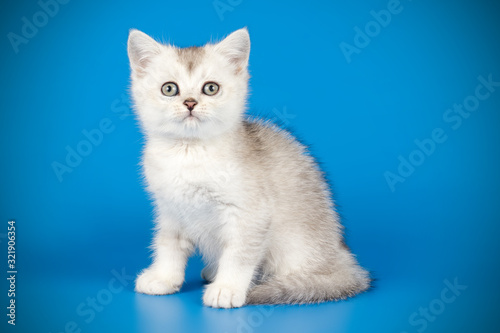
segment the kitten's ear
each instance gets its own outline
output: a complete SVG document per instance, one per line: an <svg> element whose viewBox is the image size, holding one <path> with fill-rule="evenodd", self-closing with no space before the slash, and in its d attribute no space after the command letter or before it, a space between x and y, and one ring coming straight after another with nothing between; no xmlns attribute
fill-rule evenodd
<svg viewBox="0 0 500 333"><path fill-rule="evenodd" d="M152 38L147 35L139 30L131 29L129 33L127 49L131 67L133 71L137 72L138 74L142 74L147 66L152 57L160 53L161 49L161 45Z"/></svg>
<svg viewBox="0 0 500 333"><path fill-rule="evenodd" d="M246 68L248 64L249 55L250 51L250 39L249 34L246 28L242 28L232 33L223 40L215 45L215 50L220 53L224 55L229 61L231 63L235 65L237 73Z"/></svg>

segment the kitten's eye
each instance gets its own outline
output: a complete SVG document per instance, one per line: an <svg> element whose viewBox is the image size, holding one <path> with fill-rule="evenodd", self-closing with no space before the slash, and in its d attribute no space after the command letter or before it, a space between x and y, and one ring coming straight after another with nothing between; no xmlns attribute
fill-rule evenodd
<svg viewBox="0 0 500 333"><path fill-rule="evenodd" d="M213 82L209 82L204 85L202 90L204 94L211 96L212 96L218 93L219 89L219 85L217 83Z"/></svg>
<svg viewBox="0 0 500 333"><path fill-rule="evenodd" d="M163 85L161 88L162 94L166 96L171 97L177 95L179 90L177 84L173 82L168 82L164 84Z"/></svg>

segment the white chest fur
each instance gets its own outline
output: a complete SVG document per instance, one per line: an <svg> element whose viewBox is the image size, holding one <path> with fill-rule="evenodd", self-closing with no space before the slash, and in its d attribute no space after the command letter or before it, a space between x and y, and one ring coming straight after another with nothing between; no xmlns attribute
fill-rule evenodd
<svg viewBox="0 0 500 333"><path fill-rule="evenodd" d="M200 230L202 225L218 223L220 211L226 207L237 204L239 200L240 184L238 175L239 171L229 152L230 147L226 145L207 146L188 144L181 144L171 145L154 142L148 144L144 153L144 168L149 190L153 193L159 204L159 209L171 216L185 229L195 229Z"/></svg>

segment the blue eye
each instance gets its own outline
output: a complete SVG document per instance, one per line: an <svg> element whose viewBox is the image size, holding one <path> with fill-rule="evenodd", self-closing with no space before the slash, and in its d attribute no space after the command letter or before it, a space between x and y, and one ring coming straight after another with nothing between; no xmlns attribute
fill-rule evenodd
<svg viewBox="0 0 500 333"><path fill-rule="evenodd" d="M179 90L177 84L173 82L168 82L162 85L164 86L161 87L161 91L163 95L170 97L177 95Z"/></svg>
<svg viewBox="0 0 500 333"><path fill-rule="evenodd" d="M219 89L219 85L217 83L213 82L207 82L203 87L202 92L207 95L212 96L218 93Z"/></svg>

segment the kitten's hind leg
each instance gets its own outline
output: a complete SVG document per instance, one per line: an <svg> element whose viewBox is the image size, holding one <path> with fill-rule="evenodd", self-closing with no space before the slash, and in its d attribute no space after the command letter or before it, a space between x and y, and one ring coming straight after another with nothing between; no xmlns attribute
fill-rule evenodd
<svg viewBox="0 0 500 333"><path fill-rule="evenodd" d="M193 249L192 243L177 233L170 230L160 228L155 236L153 247L154 249L154 257L153 262L150 267L142 271L137 278L135 290L141 293L153 295L162 295L171 294L179 291L184 281L185 268L188 257Z"/></svg>
<svg viewBox="0 0 500 333"><path fill-rule="evenodd" d="M207 266L202 269L201 274L202 279L203 279L208 282L213 282L215 278L216 272L214 268L210 266Z"/></svg>

